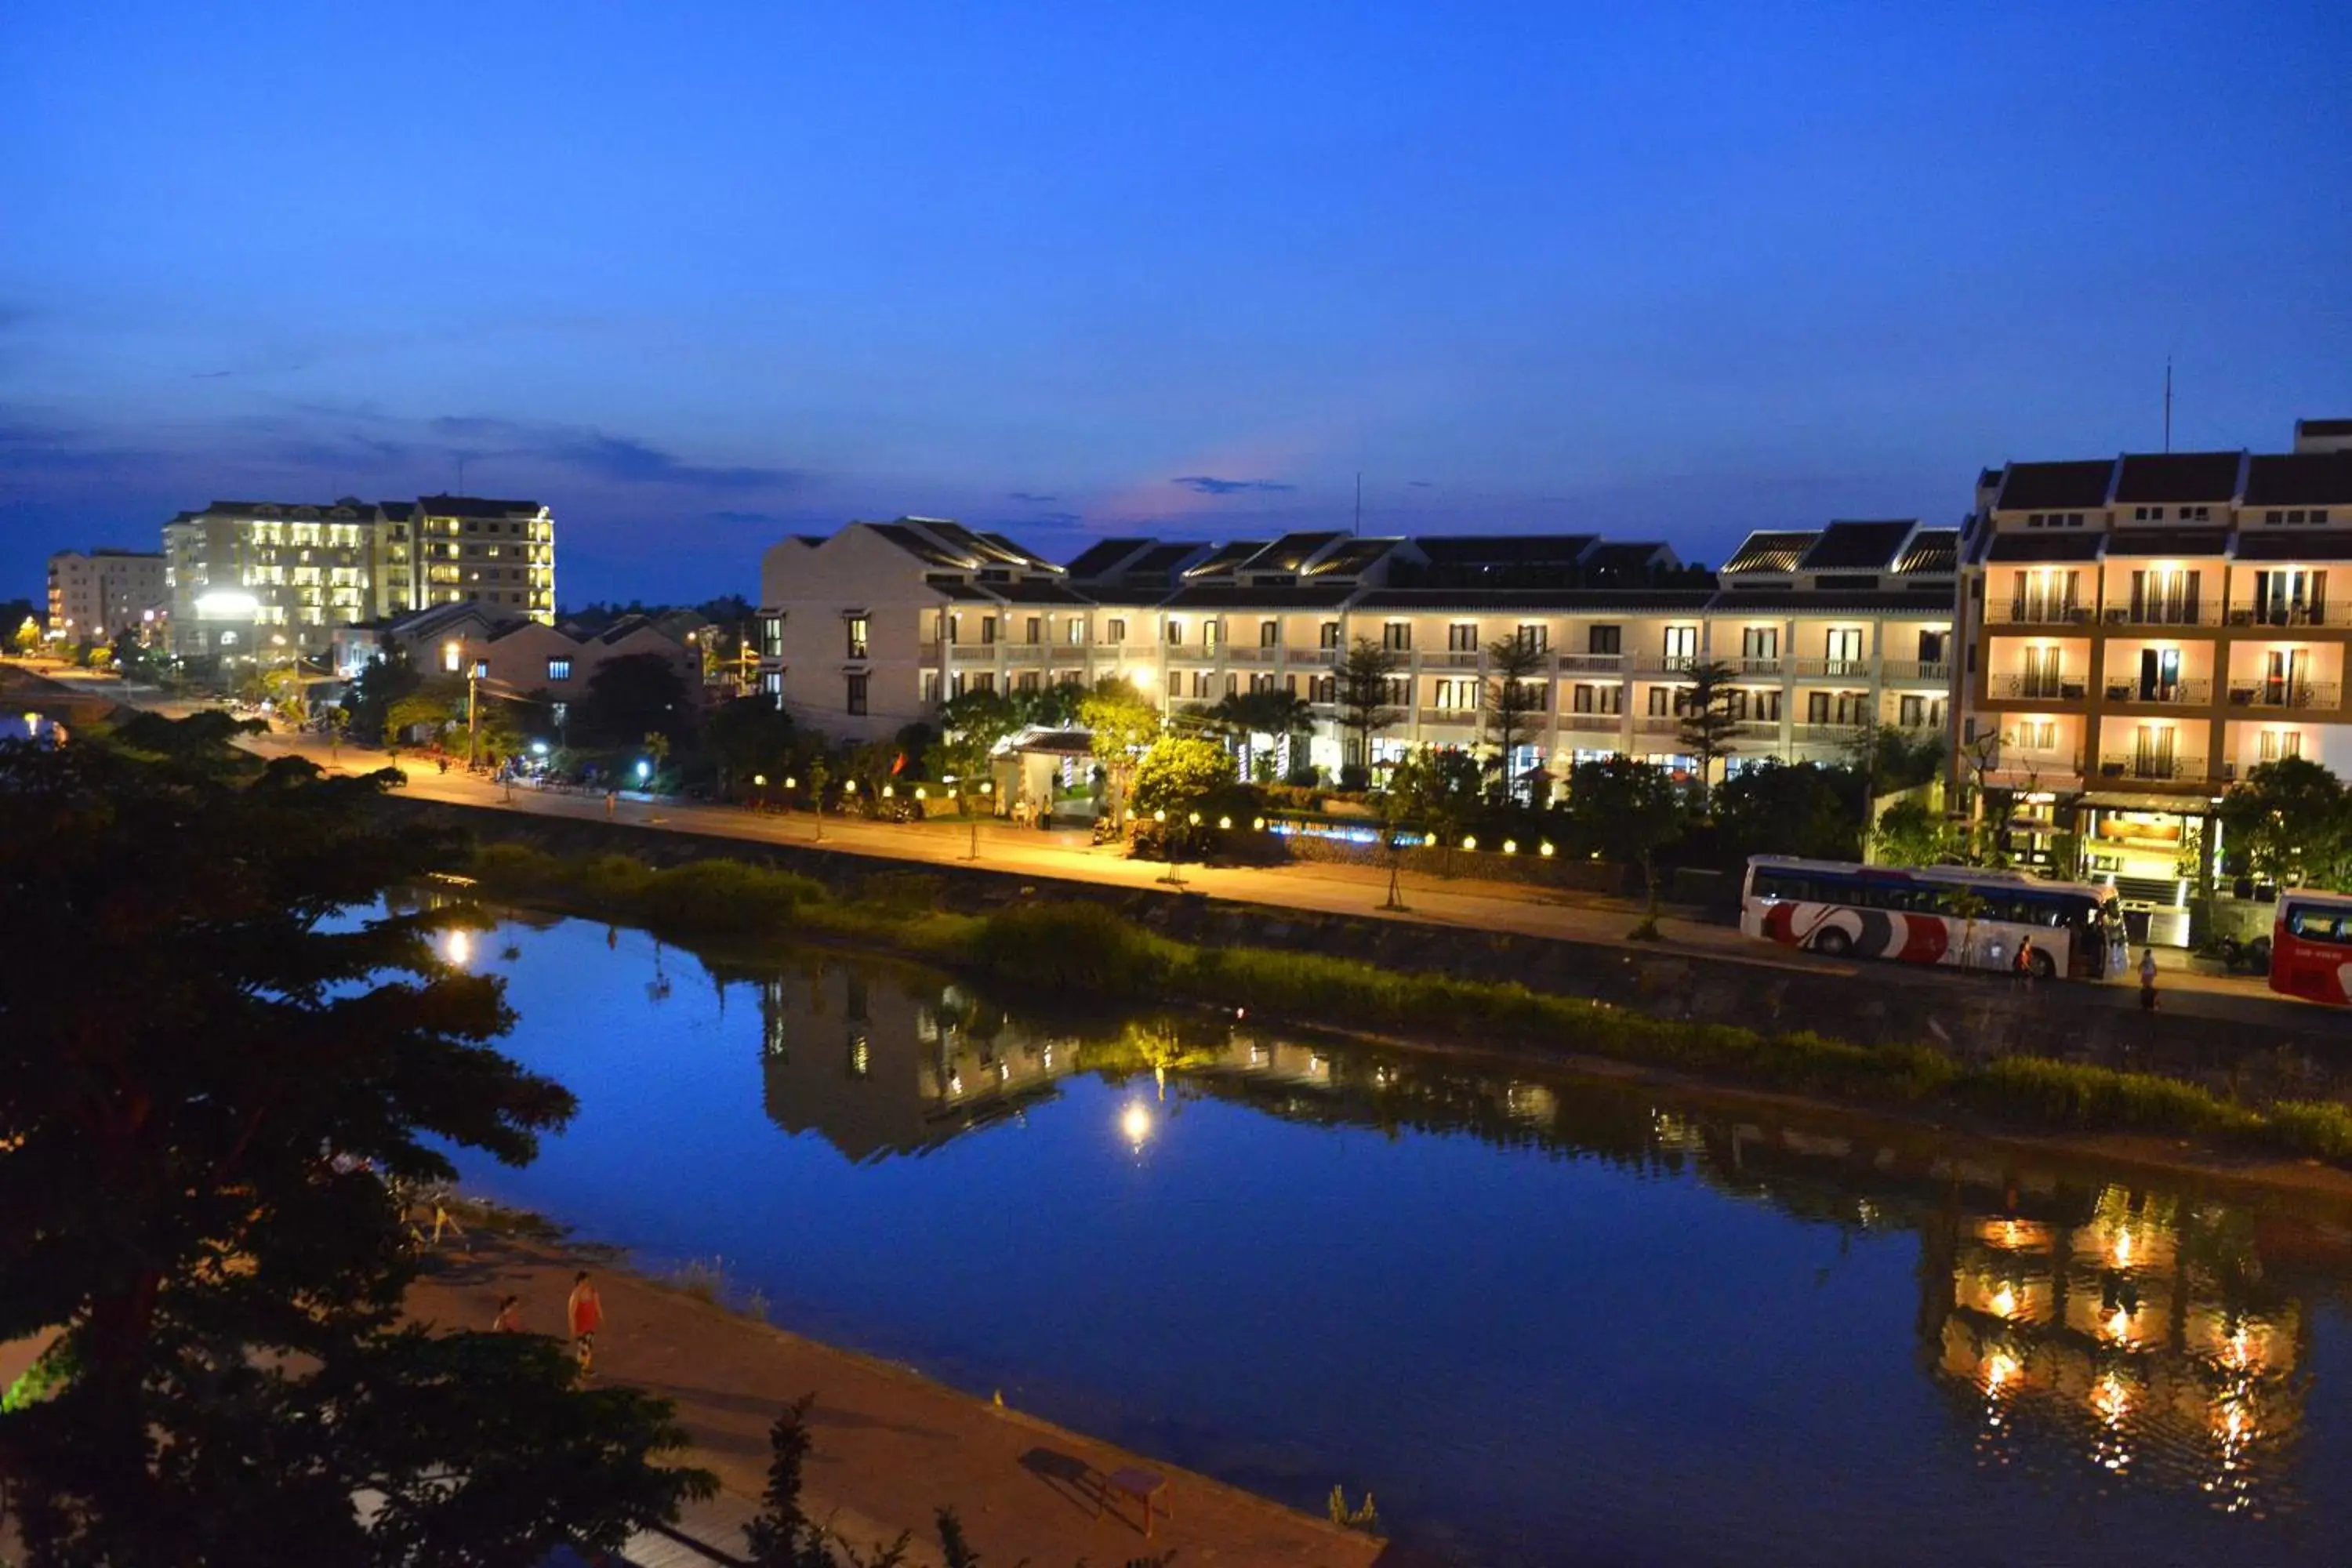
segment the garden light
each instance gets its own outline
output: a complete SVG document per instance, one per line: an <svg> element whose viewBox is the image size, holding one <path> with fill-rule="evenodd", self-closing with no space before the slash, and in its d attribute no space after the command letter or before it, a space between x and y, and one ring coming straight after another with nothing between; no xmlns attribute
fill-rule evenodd
<svg viewBox="0 0 2352 1568"><path fill-rule="evenodd" d="M766 787L768 781L765 774L754 774L753 782L756 787Z"/></svg>
<svg viewBox="0 0 2352 1568"><path fill-rule="evenodd" d="M1507 855L1516 854L1518 847L1514 839L1507 839L1502 846L1502 852Z"/></svg>
<svg viewBox="0 0 2352 1568"><path fill-rule="evenodd" d="M1475 836L1465 836L1462 842L1462 848L1466 851L1475 851L1477 847L1477 841Z"/></svg>
<svg viewBox="0 0 2352 1568"><path fill-rule="evenodd" d="M1538 851L1539 855L1545 858L1551 858L1555 853L1555 846L1548 841L1540 843Z"/></svg>
<svg viewBox="0 0 2352 1568"><path fill-rule="evenodd" d="M1221 830L1230 830L1233 826L1231 816L1220 816L1218 826Z"/></svg>

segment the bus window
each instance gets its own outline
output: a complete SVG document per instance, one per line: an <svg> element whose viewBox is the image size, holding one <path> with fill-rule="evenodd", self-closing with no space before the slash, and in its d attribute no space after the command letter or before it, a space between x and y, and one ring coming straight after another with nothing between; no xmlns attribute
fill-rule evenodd
<svg viewBox="0 0 2352 1568"><path fill-rule="evenodd" d="M2313 942L2343 944L2352 941L2352 934L2346 931L2338 916L2333 911L2300 906L2290 910L2286 923L2291 933L2300 939Z"/></svg>

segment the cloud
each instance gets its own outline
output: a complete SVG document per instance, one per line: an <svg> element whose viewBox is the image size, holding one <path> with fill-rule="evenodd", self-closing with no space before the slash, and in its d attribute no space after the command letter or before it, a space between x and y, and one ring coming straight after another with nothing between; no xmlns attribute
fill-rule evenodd
<svg viewBox="0 0 2352 1568"><path fill-rule="evenodd" d="M1238 479L1202 476L1187 476L1174 479L1170 482L1204 495L1222 496L1248 491L1269 492L1286 492L1295 490L1297 487L1289 483L1262 479Z"/></svg>
<svg viewBox="0 0 2352 1568"><path fill-rule="evenodd" d="M451 454L470 460L488 458L534 459L569 468L588 478L625 484L664 484L726 490L798 489L811 478L805 470L787 468L694 464L643 440L591 428L532 425L486 416L444 416L430 421L426 427L433 436L452 442L486 443L489 445L454 447Z"/></svg>
<svg viewBox="0 0 2352 1568"><path fill-rule="evenodd" d="M1008 500L1025 504L1046 504L1057 502L1059 499L1057 495L1017 490L1006 493Z"/></svg>
<svg viewBox="0 0 2352 1568"><path fill-rule="evenodd" d="M1408 488L1425 489L1433 487L1431 481L1413 479L1407 481Z"/></svg>

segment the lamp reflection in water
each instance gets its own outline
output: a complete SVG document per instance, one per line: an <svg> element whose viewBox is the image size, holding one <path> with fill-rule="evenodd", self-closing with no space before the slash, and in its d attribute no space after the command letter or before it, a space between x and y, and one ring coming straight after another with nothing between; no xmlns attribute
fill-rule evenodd
<svg viewBox="0 0 2352 1568"><path fill-rule="evenodd" d="M471 933L464 929L452 929L446 933L444 947L446 961L454 967L465 967L472 958L472 945Z"/></svg>
<svg viewBox="0 0 2352 1568"><path fill-rule="evenodd" d="M1135 1152L1139 1153L1154 1131L1154 1118L1149 1106L1140 1100L1129 1100L1122 1110L1119 1122L1121 1131Z"/></svg>

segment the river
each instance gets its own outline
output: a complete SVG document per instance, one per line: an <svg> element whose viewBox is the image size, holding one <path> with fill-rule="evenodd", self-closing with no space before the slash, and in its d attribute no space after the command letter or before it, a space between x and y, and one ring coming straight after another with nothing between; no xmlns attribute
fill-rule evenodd
<svg viewBox="0 0 2352 1568"><path fill-rule="evenodd" d="M1013 1014L937 974L810 952L764 966L701 960L627 929L513 920L465 940L467 963L505 977L520 1022L506 1048L578 1093L581 1113L525 1170L463 1160L466 1190L543 1212L656 1268L712 1258L782 1326L902 1362L950 1384L1317 1511L1334 1485L1372 1493L1397 1536L1465 1563L2338 1563L2352 1525L2352 1215L2321 1199L2249 1195L1819 1113L1761 1113L1509 1062L1357 1047L1202 1015Z"/></svg>

